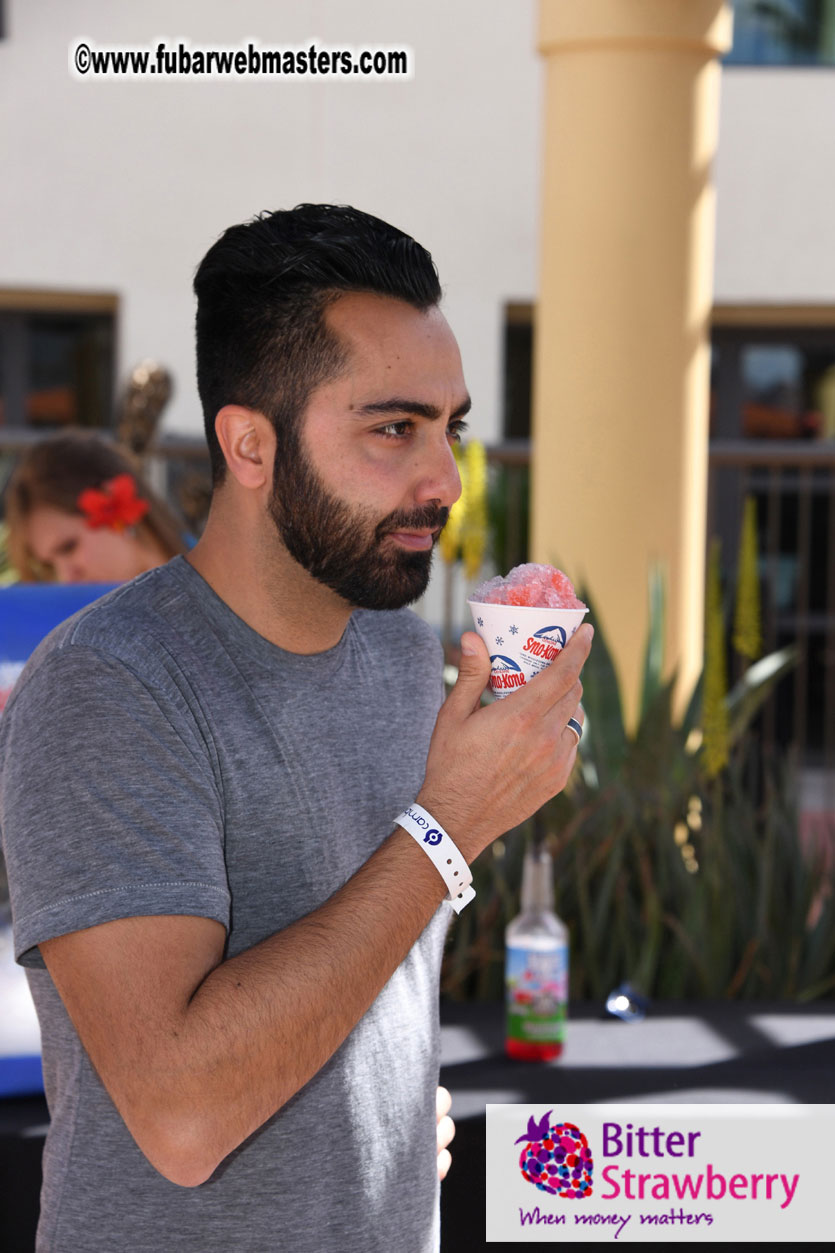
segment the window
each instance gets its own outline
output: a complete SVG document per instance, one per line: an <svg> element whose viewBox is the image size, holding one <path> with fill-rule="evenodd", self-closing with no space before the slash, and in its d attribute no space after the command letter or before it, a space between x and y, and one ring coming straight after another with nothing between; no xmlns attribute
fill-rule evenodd
<svg viewBox="0 0 835 1253"><path fill-rule="evenodd" d="M721 439L737 439L835 441L835 327L763 327L715 326L712 339L712 364L711 437Z"/></svg>
<svg viewBox="0 0 835 1253"><path fill-rule="evenodd" d="M504 342L504 372L503 434L504 440L528 440L531 434L532 381L533 361L533 306L529 304L508 304L505 309Z"/></svg>
<svg viewBox="0 0 835 1253"><path fill-rule="evenodd" d="M733 47L724 60L725 65L803 66L835 65L835 0L733 0L734 20Z"/></svg>
<svg viewBox="0 0 835 1253"><path fill-rule="evenodd" d="M113 422L113 386L116 298L57 295L51 300L48 295L0 292L0 430L46 432L73 426L108 428Z"/></svg>
<svg viewBox="0 0 835 1253"><path fill-rule="evenodd" d="M752 497L756 506L759 575L762 594L764 645L767 653L790 644L798 649L798 663L792 674L781 682L765 709L762 728L765 743L793 744L806 766L820 766L835 759L835 438L835 309L785 310L716 309L712 342L710 478L708 534L721 538L723 570L729 587L734 583L743 499Z"/></svg>
<svg viewBox="0 0 835 1253"><path fill-rule="evenodd" d="M721 538L723 570L729 589L735 581L743 502L750 495L756 503L759 566L765 650L770 652L790 643L798 648L799 661L791 677L783 679L763 710L760 732L765 746L793 743L806 767L835 761L835 308L716 308L712 336L708 535ZM517 304L506 308L504 368L504 439L510 441L529 438L533 307ZM516 462L507 448L504 459L494 455L491 509L501 568L528 559L507 539L510 532L523 537L527 529L527 479L515 481Z"/></svg>

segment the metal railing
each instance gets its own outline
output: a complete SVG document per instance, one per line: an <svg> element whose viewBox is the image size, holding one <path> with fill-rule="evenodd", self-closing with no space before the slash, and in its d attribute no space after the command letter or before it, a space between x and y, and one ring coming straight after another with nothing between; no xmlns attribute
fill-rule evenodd
<svg viewBox="0 0 835 1253"><path fill-rule="evenodd" d="M799 662L792 674L783 680L764 709L759 729L767 746L792 744L804 766L835 772L835 445L821 443L740 441L711 443L709 455L708 514L707 537L718 536L722 542L723 573L727 594L729 631L744 499L750 494L756 502L764 651L770 652L791 643L798 647ZM521 441L488 449L491 472L491 519L496 530L495 563L503 569L527 558L527 506L531 443Z"/></svg>
<svg viewBox="0 0 835 1253"><path fill-rule="evenodd" d="M769 652L791 642L798 646L800 660L792 675L783 680L764 711L761 728L767 744L794 745L805 765L835 771L835 444L801 442L717 441L710 445L707 535L721 538L726 588L731 591L736 579L736 563L744 498L749 494L756 500L764 648ZM487 450L490 473L490 516L492 551L497 568L504 570L528 558L530 442L519 440L493 446ZM166 436L152 446L144 460L146 473L155 489L181 508L197 531L201 519L182 505L184 493L209 482L207 454L203 438ZM38 437L24 431L0 431L0 468L7 472L17 455Z"/></svg>
<svg viewBox="0 0 835 1253"><path fill-rule="evenodd" d="M797 646L800 660L792 675L784 680L763 713L763 730L767 743L794 744L800 759L811 766L835 767L835 445L800 442L768 443L737 441L711 444L710 455L708 533L722 539L726 579L733 582L742 506L746 496L756 501L759 569L762 601L764 649L767 653L790 643Z"/></svg>

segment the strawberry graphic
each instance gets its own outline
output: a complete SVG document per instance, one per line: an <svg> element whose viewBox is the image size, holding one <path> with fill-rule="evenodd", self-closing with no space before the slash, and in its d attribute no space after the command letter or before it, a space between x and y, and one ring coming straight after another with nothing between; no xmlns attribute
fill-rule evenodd
<svg viewBox="0 0 835 1253"><path fill-rule="evenodd" d="M549 1123L553 1111L549 1111L539 1122L533 1116L529 1117L527 1131L514 1142L525 1144L518 1160L523 1177L542 1191L570 1199L586 1198L592 1195L593 1157L586 1137L576 1125L567 1122Z"/></svg>

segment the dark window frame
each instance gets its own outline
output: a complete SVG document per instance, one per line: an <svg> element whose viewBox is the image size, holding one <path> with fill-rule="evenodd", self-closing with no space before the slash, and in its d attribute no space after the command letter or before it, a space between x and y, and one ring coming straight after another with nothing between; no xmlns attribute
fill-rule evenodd
<svg viewBox="0 0 835 1253"><path fill-rule="evenodd" d="M112 430L115 420L115 396L117 356L119 299L114 293L56 292L25 289L0 289L0 384L2 388L3 408L0 430L8 432L44 431L82 425L101 430ZM95 332L95 323L104 324L107 342L102 351L102 359L93 370L89 380L96 396L84 414L78 415L71 421L40 422L27 420L27 398L30 394L31 371L30 348L33 333L51 322L72 321L82 330L85 323Z"/></svg>

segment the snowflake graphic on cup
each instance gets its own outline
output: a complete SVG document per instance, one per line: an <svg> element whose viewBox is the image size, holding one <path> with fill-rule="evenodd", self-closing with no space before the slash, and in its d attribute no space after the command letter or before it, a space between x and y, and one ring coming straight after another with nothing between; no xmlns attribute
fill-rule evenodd
<svg viewBox="0 0 835 1253"><path fill-rule="evenodd" d="M523 1177L542 1191L570 1199L582 1199L592 1195L593 1157L586 1137L575 1124L564 1122L550 1124L552 1110L538 1121L530 1115L526 1132L514 1142L524 1144L518 1163Z"/></svg>

